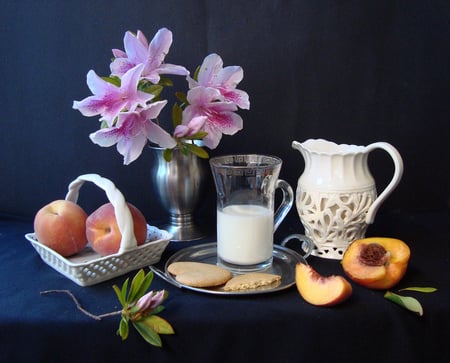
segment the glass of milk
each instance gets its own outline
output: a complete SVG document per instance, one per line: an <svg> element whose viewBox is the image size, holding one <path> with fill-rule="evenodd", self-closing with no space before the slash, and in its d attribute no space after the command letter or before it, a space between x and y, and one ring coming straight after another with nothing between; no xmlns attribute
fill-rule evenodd
<svg viewBox="0 0 450 363"><path fill-rule="evenodd" d="M265 155L250 154L246 155L231 155L216 157L209 160L217 192L217 246L218 264L236 273L241 273L265 270L271 266L273 253L273 236L275 231L292 207L294 196L291 186L285 181L278 178L282 163L281 158ZM283 193L283 198L278 208L274 211L275 190L279 188Z"/></svg>

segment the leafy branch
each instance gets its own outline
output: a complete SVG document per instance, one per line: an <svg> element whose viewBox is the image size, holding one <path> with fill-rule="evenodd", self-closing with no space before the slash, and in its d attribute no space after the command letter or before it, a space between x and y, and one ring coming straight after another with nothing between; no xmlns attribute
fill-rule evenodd
<svg viewBox="0 0 450 363"><path fill-rule="evenodd" d="M127 339L129 332L129 321L134 327L147 342L155 346L160 347L163 345L159 334L175 334L172 326L164 319L156 315L165 309L161 303L168 297L168 292L164 290L156 292L151 291L147 293L146 292L150 286L153 279L153 272L149 271L146 275L142 269L141 269L132 280L130 288L128 290L129 278L126 279L121 289L115 284L113 288L123 308L121 319L117 333L123 340Z"/></svg>
<svg viewBox="0 0 450 363"><path fill-rule="evenodd" d="M156 314L164 310L162 303L168 296L168 292L165 290L147 292L153 280L153 272L151 271L146 274L141 268L131 281L130 289L128 288L129 282L128 277L120 289L116 284L113 288L122 306L122 310L107 313L99 315L93 314L83 308L75 296L68 290L50 290L42 291L41 295L56 293L63 293L69 295L74 302L78 310L93 319L98 320L107 317L121 315L119 326L117 333L123 340L127 339L129 332L129 324L130 322L147 343L157 347L162 347L162 342L160 334L174 334L174 331L170 323Z"/></svg>

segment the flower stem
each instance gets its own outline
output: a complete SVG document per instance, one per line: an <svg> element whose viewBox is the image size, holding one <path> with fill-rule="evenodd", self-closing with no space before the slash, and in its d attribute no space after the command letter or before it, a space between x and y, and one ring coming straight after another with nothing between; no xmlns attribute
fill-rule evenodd
<svg viewBox="0 0 450 363"><path fill-rule="evenodd" d="M76 305L77 309L81 311L84 314L96 320L101 320L101 319L106 317L120 315L122 312L122 310L106 313L98 315L93 314L83 308L75 296L68 290L48 290L44 291L41 291L40 294L43 295L54 293L64 293L70 296Z"/></svg>

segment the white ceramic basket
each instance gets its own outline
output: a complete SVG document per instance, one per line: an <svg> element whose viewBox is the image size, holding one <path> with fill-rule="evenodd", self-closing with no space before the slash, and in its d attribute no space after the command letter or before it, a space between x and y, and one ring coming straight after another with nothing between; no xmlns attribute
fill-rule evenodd
<svg viewBox="0 0 450 363"><path fill-rule="evenodd" d="M80 176L69 185L69 189L65 199L77 203L80 187L87 181L94 183L105 191L109 201L113 204L119 228L122 234L121 246L118 253L102 257L88 246L81 252L66 258L39 242L34 233L29 233L24 236L37 251L44 262L62 274L81 286L90 286L108 280L126 273L158 262L172 236L169 232L147 225L147 239L143 245L138 246L135 238L131 213L122 194L110 180L95 174L86 174Z"/></svg>

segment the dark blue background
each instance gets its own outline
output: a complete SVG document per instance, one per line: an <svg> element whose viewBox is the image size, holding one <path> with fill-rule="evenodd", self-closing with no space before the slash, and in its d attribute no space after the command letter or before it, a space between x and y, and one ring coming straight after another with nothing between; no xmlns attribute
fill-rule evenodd
<svg viewBox="0 0 450 363"><path fill-rule="evenodd" d="M308 138L325 138L335 142L365 145L378 141L387 141L396 146L404 158L405 172L399 187L382 207L379 213L448 210L450 197L449 144L449 34L450 3L446 1L200 1L91 0L87 1L2 0L0 15L0 99L1 111L0 212L31 218L40 207L52 200L64 197L68 183L81 174L95 172L113 180L129 200L143 211L150 223L157 224L167 216L156 200L150 182L151 154L148 150L134 163L125 167L115 147L102 148L92 143L87 135L99 128L97 118L86 118L72 108L72 102L90 95L86 82L86 73L91 69L102 75L108 74L112 48L123 49L123 36L126 30L142 30L150 39L159 28L165 26L173 31L174 41L166 62L185 65L192 72L211 51L220 54L226 65L242 65L245 75L240 87L250 93L251 111L243 111L244 129L234 137L226 136L212 155L228 153L265 153L278 155L285 161L280 175L295 187L304 165L301 155L290 147L292 140L304 141ZM392 174L392 164L386 153L375 151L370 158L370 165L380 190L387 184ZM94 188L85 187L80 203L89 211L101 204L106 197ZM210 187L205 193L204 203L199 210L200 218L214 218L215 192ZM294 208L289 217L297 218Z"/></svg>
<svg viewBox="0 0 450 363"><path fill-rule="evenodd" d="M450 201L449 130L450 73L449 69L450 7L448 0L424 1L385 1L247 0L227 1L205 0L0 0L0 287L0 353L5 361L61 362L148 361L168 362L247 361L250 357L259 362L332 361L343 357L350 362L449 362L448 311L449 304L448 255ZM41 290L56 288L71 289L89 311L98 314L119 309L111 284L121 284L131 273L92 287L81 288L43 263L23 236L32 230L32 217L42 205L65 196L68 184L80 174L95 172L112 179L130 201L142 210L151 224L159 225L167 216L155 198L150 181L152 158L149 150L129 166L122 165L122 157L112 148L99 148L87 136L98 128L97 118L86 118L72 108L72 102L89 96L85 74L91 69L107 75L112 48L122 48L124 31L141 29L149 38L163 25L174 31L174 42L166 62L184 65L192 71L212 51L221 55L226 65L242 65L245 75L241 87L251 95L251 110L242 112L245 128L234 137L225 137L213 154L253 152L279 155L284 161L281 176L295 186L304 166L301 155L290 147L292 141L320 137L341 143L367 144L384 140L397 146L405 161L405 174L399 186L383 205L368 235L395 236L409 243L412 253L408 271L399 288L411 286L437 286L436 294L413 294L423 303L425 314L420 318L383 299L383 291L371 291L353 283L354 292L348 303L332 308L315 308L302 300L295 288L269 297L218 298L180 290L155 277L153 288L171 291L163 314L175 327L177 335L164 337L164 350L148 347L134 331L124 344L115 334L119 321L114 318L96 322L80 314L66 296L39 296ZM370 165L380 190L389 182L393 165L386 154L376 151L370 156ZM214 230L215 193L210 184L198 213L199 219ZM106 200L102 192L88 184L82 189L80 202L89 212ZM343 273L339 262L312 257L310 263L323 275ZM302 230L294 207L278 231L279 237ZM188 243L170 243L161 264L178 248L187 247Z"/></svg>

